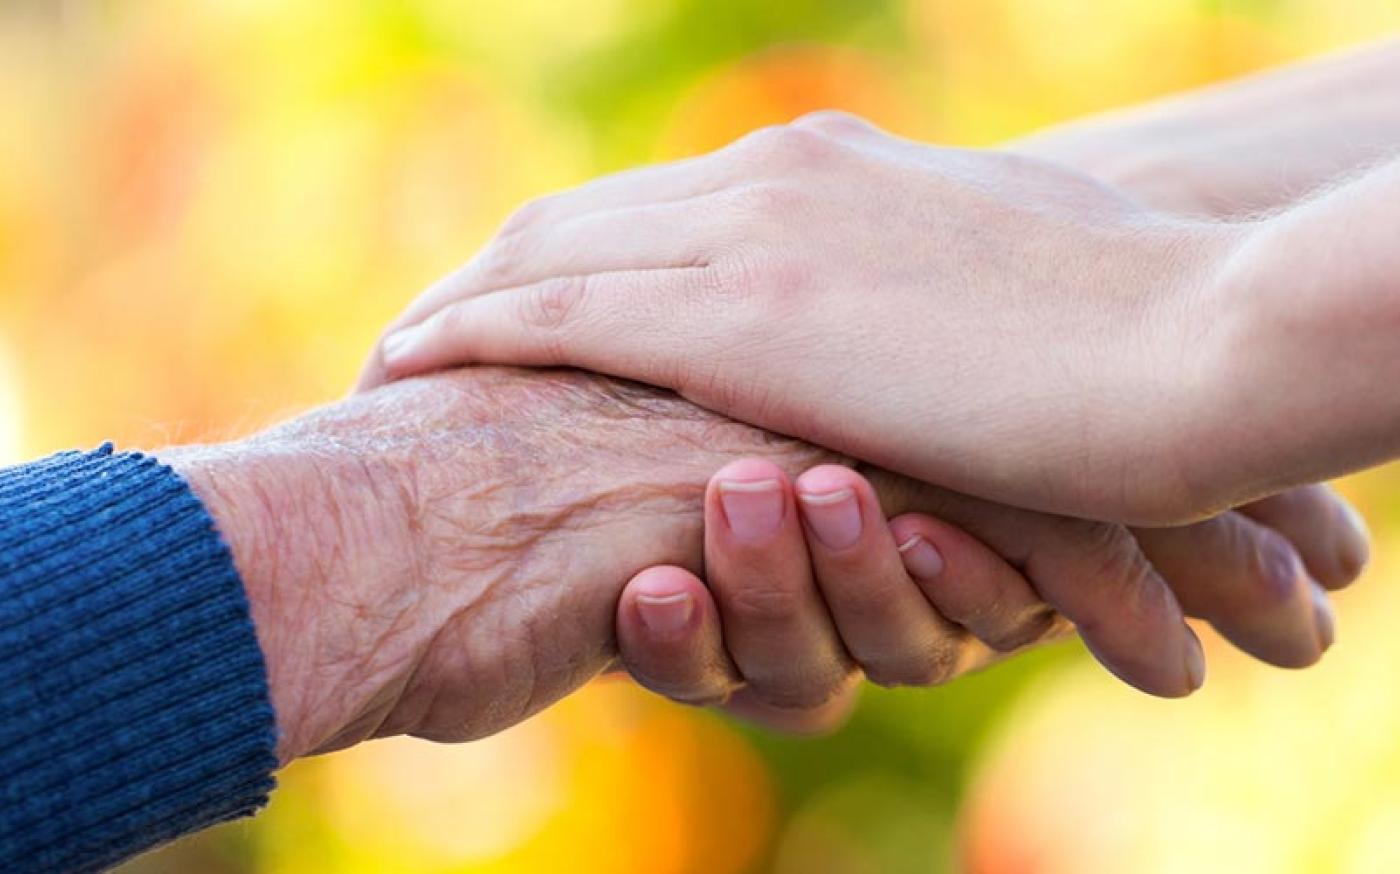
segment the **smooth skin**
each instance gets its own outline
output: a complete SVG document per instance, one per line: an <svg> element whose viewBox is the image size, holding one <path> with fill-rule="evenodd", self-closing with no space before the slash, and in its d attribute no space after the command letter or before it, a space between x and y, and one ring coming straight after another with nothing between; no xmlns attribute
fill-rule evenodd
<svg viewBox="0 0 1400 874"><path fill-rule="evenodd" d="M821 113L747 137L711 155L612 176L525 207L477 258L415 301L385 338L364 384L458 363L566 364L651 382L731 416L825 445L920 479L1016 506L1148 526L1194 521L1286 488L1375 464L1400 452L1400 407L1383 388L1400 376L1392 339L1400 322L1400 257L1394 246L1400 164L1385 164L1273 214L1239 223L1167 212L1066 165L1034 157L1034 140L1017 151L944 149L898 139L848 115ZM1312 74L1288 73L1301 100L1323 100L1344 76L1323 64ZM1371 82L1395 52L1391 45L1352 64L1352 82ZM1365 160L1371 153L1319 135L1319 148L1347 151L1336 160ZM1259 142L1257 180L1272 172ZM1303 178L1323 178L1321 160Z"/></svg>
<svg viewBox="0 0 1400 874"><path fill-rule="evenodd" d="M1134 199L1165 212L1215 219L1240 219L1288 208L1316 192L1394 157L1400 139L1400 102L1394 99L1394 83L1400 80L1400 39L1392 38L1373 44L1041 131L1008 144L1010 150L1073 167L1130 194Z"/></svg>
<svg viewBox="0 0 1400 874"><path fill-rule="evenodd" d="M1176 430L1157 428L1159 405L1194 420L1191 393L1165 380L1143 392L1143 379L1164 364L1167 349L1202 348L1181 313L1198 309L1214 283L1212 268L1238 245L1235 234L1145 210L1085 176L1022 156L917 146L850 121L840 132L825 115L758 132L713 155L637 173L623 189L613 178L518 213L473 264L411 306L406 325L383 341L383 363L392 378L468 361L577 366L667 387L703 406L970 494L1038 510L1135 522L1158 514L1137 500L1169 501L1180 487L1163 461L1179 453Z"/></svg>

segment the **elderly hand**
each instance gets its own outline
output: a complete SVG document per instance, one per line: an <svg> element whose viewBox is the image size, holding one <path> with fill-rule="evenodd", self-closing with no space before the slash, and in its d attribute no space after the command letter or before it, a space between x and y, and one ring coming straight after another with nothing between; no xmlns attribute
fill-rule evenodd
<svg viewBox="0 0 1400 874"><path fill-rule="evenodd" d="M702 406L963 492L1033 509L1147 525L1193 521L1233 505L1239 483L1199 476L1227 414L1202 386L1231 359L1219 275L1247 235L1244 227L1174 217L1147 209L1084 175L1034 158L1002 152L935 148L895 138L849 116L825 113L758 132L712 155L610 177L529 205L467 266L430 289L392 326L364 377L365 385L456 363L567 364L669 387Z"/></svg>
<svg viewBox="0 0 1400 874"><path fill-rule="evenodd" d="M802 467L827 454L714 416L673 398L576 374L530 374L490 369L412 380L319 409L258 436L224 446L179 448L161 454L203 498L233 550L267 660L283 760L381 735L408 733L439 740L466 740L496 732L536 712L594 676L614 656L614 609L624 581L652 562L698 567L701 531L698 500L709 472L737 454L757 454Z"/></svg>
<svg viewBox="0 0 1400 874"><path fill-rule="evenodd" d="M767 459L788 477L830 458L829 454L719 417L656 391L578 374L482 369L411 380L350 398L243 442L162 452L204 499L230 543L248 591L277 709L282 760L376 736L407 733L440 740L466 740L499 731L550 704L614 662L618 627L631 665L646 677L686 681L675 640L690 640L691 666L717 654L720 616L725 643L753 634L786 634L794 650L768 654L793 675L816 678L805 690L757 682L757 663L735 651L746 680L778 705L836 699L856 666L845 652L846 619L824 618L827 603L841 609L822 576L822 601L795 568L791 503L776 537L757 541L747 553L765 573L727 575L724 556L742 555L713 518L704 536L702 514L716 512L715 500L701 501L709 474L740 455ZM1019 578L1079 625L1092 648L1118 672L1163 695L1189 691L1197 645L1170 589L1123 528L1004 508L870 470L887 514L920 510L956 526L1007 559L1008 586ZM1314 588L1302 566L1317 563L1307 539L1291 541L1234 516L1162 536L1150 546L1172 585L1213 598L1212 618L1288 663L1312 661L1325 643L1313 622ZM622 592L627 579L656 564L666 586L700 570L703 538L719 605L697 600L696 620L668 638L638 633L635 599L659 579L653 571ZM1302 503L1289 517L1327 552L1338 535L1332 503ZM967 564L943 533L930 531L952 574L979 574L970 542ZM969 665L970 636L954 628L934 666ZM867 496L862 517L873 532L878 514Z"/></svg>
<svg viewBox="0 0 1400 874"><path fill-rule="evenodd" d="M771 727L804 732L829 730L845 720L861 674L883 685L935 685L998 660L1023 646L1057 637L1067 626L1037 594L1031 579L1047 584L1048 600L1075 609L1092 647L1107 634L1120 633L1113 654L1130 650L1135 597L1159 590L1153 585L1107 590L1103 602L1068 602L1059 574L1046 574L1044 543L1033 562L1020 555L1011 564L964 530L922 513L906 513L883 525L875 492L890 500L909 485L875 471L876 489L857 472L827 465L807 471L794 482L767 460L750 459L726 465L710 482L706 504L706 585L684 568L656 567L637 575L624 591L618 614L619 645L625 665L642 684L685 704L726 701L730 710ZM1183 529L1138 530L1132 549L1155 568L1189 614L1206 619L1241 649L1277 666L1300 667L1313 663L1334 640L1334 619L1324 588L1340 588L1354 580L1366 556L1367 540L1348 506L1326 487L1308 486ZM1019 521L1035 529L1044 519L938 490L922 489L919 505L937 509L1008 548ZM1116 672L1140 686L1142 676L1180 677L1167 662L1153 666L1149 650L1164 660L1163 650L1141 640L1145 661ZM1155 692L1181 695L1199 685L1201 663L1187 665L1189 686ZM777 519L756 527L752 506L761 496ZM1122 533L1111 525L1100 532L1115 541Z"/></svg>

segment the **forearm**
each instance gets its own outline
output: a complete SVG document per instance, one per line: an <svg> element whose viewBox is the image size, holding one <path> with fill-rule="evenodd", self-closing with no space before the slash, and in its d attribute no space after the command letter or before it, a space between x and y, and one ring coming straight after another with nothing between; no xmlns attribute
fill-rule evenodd
<svg viewBox="0 0 1400 874"><path fill-rule="evenodd" d="M1400 346L1400 208L1400 163L1398 159L1272 218L1247 227L1247 237L1222 269L1210 319L1202 318L1201 332L1217 351L1210 372L1212 431L1198 436L1202 444L1221 447L1202 474L1240 483L1243 497L1361 469L1400 455Z"/></svg>
<svg viewBox="0 0 1400 874"><path fill-rule="evenodd" d="M1069 123L1009 144L1008 148L1067 164L1129 192L1141 200L1168 211L1225 218L1274 210L1299 200L1325 184L1393 154L1400 145L1400 102L1393 84L1400 79L1400 43L1397 39L1229 82L1122 111Z"/></svg>
<svg viewBox="0 0 1400 874"><path fill-rule="evenodd" d="M1213 352L1188 379L1210 398L1201 429L1185 429L1188 444L1219 451L1182 450L1183 457L1202 457L1200 466L1187 465L1188 489L1209 494L1228 481L1237 500L1369 466L1400 454L1400 408L1384 389L1400 377L1400 355L1394 354L1400 298L1400 264L1393 244L1400 218L1392 206L1400 192L1400 168L1390 162L1400 151L1400 103L1392 84L1400 78L1400 40L1395 39L1113 113L1067 124L1009 144L1010 149L1069 164L1161 210L1216 219L1264 218L1241 225L1243 246L1218 273L1213 314L1200 320Z"/></svg>

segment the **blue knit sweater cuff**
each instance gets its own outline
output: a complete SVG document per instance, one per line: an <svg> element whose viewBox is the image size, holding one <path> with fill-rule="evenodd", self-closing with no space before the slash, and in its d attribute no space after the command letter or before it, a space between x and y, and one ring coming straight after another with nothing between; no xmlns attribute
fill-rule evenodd
<svg viewBox="0 0 1400 874"><path fill-rule="evenodd" d="M239 576L209 514L184 482L164 464L139 454L116 454L109 445L91 453L67 452L33 464L0 470L0 777L0 868L6 870L83 871L100 869L185 833L257 810L273 786L276 732L263 662Z"/></svg>

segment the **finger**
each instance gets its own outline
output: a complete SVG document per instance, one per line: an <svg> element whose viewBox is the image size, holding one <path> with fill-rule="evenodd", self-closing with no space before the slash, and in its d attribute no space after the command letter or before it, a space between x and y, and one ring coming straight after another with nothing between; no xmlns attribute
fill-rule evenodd
<svg viewBox="0 0 1400 874"><path fill-rule="evenodd" d="M705 196L738 183L749 174L765 147L781 137L781 125L755 130L723 147L704 154L604 175L574 188L531 201L511 215L502 226L502 233L510 233L525 228L565 221L587 213L674 202Z"/></svg>
<svg viewBox="0 0 1400 874"><path fill-rule="evenodd" d="M1121 526L1043 514L1003 506L881 472L871 474L888 513L916 510L945 520L965 530L1019 569L1042 599L1075 625L1088 648L1112 673L1141 690L1164 697L1181 697L1199 688L1204 679L1204 654L1169 587L1144 555L1132 535Z"/></svg>
<svg viewBox="0 0 1400 874"><path fill-rule="evenodd" d="M778 707L809 710L825 705L849 685L855 672L814 581L790 483L779 467L768 461L748 459L728 464L713 477L706 492L705 559L707 576L719 608L727 647L745 683L759 699Z"/></svg>
<svg viewBox="0 0 1400 874"><path fill-rule="evenodd" d="M705 262L718 246L722 228L711 217L723 208L721 195L675 202L592 212L561 221L533 226L502 237L491 243L464 273L440 293L453 299L537 283L556 276L697 266Z"/></svg>
<svg viewBox="0 0 1400 874"><path fill-rule="evenodd" d="M1209 620L1227 639L1246 652L1274 665L1297 668L1312 665L1332 642L1334 619L1324 591L1308 577L1296 550L1286 537L1238 513L1229 513L1183 528L1136 530L1136 535L1146 554L1167 580L1187 613Z"/></svg>
<svg viewBox="0 0 1400 874"><path fill-rule="evenodd" d="M619 653L623 667L638 683L655 692L679 702L700 705L723 703L742 682L725 649L717 607L702 581L682 568L660 565L643 571L628 582L618 603L616 625Z"/></svg>
<svg viewBox="0 0 1400 874"><path fill-rule="evenodd" d="M1296 488L1242 507L1238 512L1278 532L1292 542L1311 576L1327 589L1341 589L1358 578L1369 558L1369 536L1364 522L1358 513L1331 487L1319 484Z"/></svg>
<svg viewBox="0 0 1400 874"><path fill-rule="evenodd" d="M787 169L820 146L813 135L817 128L778 124L757 129L712 152L674 161L626 170L601 177L570 190L535 200L521 208L504 223L501 233L510 233L524 228L560 222L588 213L675 202L705 196L765 176L767 171ZM829 135L834 129L818 131ZM876 130L865 123L870 132Z"/></svg>
<svg viewBox="0 0 1400 874"><path fill-rule="evenodd" d="M1089 650L1114 674L1145 692L1165 697L1185 697L1204 683L1204 655L1199 639L1185 622L1183 611L1164 579L1143 554L1134 539L1120 526L1050 517L1053 521L1045 525L1023 570L1044 600L1074 623Z"/></svg>
<svg viewBox="0 0 1400 874"><path fill-rule="evenodd" d="M663 565L641 572L627 584L620 599L616 621L620 659L617 669L626 672L641 685L672 700L685 704L720 706L733 715L773 731L803 735L825 734L841 726L849 717L857 697L858 685L850 682L830 700L812 709L790 709L771 705L745 688L724 646L717 607L703 583L687 570Z"/></svg>
<svg viewBox="0 0 1400 874"><path fill-rule="evenodd" d="M713 218L725 210L723 193L706 197L591 211L554 221L534 223L494 238L471 262L429 287L389 329L389 333L420 322L451 303L490 292L530 285L555 277L635 270L648 270L695 266L704 263L721 244L725 227Z"/></svg>
<svg viewBox="0 0 1400 874"><path fill-rule="evenodd" d="M501 234L507 234L528 228L564 222L589 213L683 200L713 192L727 184L728 177L714 159L715 152L672 161L631 168L597 177L577 186L529 201L510 215L502 225Z"/></svg>
<svg viewBox="0 0 1400 874"><path fill-rule="evenodd" d="M859 687L858 682L850 682L836 693L829 701L810 709L793 709L776 706L765 701L748 688L737 689L724 706L724 710L733 715L771 730L795 735L816 735L828 733L842 726L849 718L858 699Z"/></svg>
<svg viewBox="0 0 1400 874"><path fill-rule="evenodd" d="M1027 647L1009 651L997 650L977 638L969 636L965 640L960 656L956 676L960 678L1006 661L1025 651ZM1051 610L1050 619L1044 631L1030 646L1038 646L1078 635L1073 624L1066 618Z"/></svg>
<svg viewBox="0 0 1400 874"><path fill-rule="evenodd" d="M503 266L523 265L539 247L526 244L531 230L546 233L553 229L553 240L563 233L561 226L574 224L576 219L600 213L626 213L629 219L639 218L637 207L649 207L661 215L693 223L670 237L655 234L663 250L675 246L672 240L693 237L695 214L706 211L685 202L710 196L756 177L755 170L774 163L773 157L801 149L788 126L773 126L757 130L712 153L656 165L632 169L602 177L575 188L528 202L507 219L498 235L473 260L432 285L412 303L388 328L387 334L417 324L464 295L479 293L485 289L508 287L534 280L507 281L501 276L490 277ZM648 230L642 222L628 221L625 231L604 242L614 247L627 244L628 238ZM628 252L628 258L637 259L636 250L644 252L650 247L639 246ZM575 268L568 273L591 272Z"/></svg>
<svg viewBox="0 0 1400 874"><path fill-rule="evenodd" d="M889 528L907 571L939 614L967 630L977 639L996 652L1011 652L1043 639L1055 626L1056 614L1037 594L1023 575L980 541L954 526L930 516L910 513L891 519Z"/></svg>
<svg viewBox="0 0 1400 874"><path fill-rule="evenodd" d="M628 206L644 204L659 216L674 220L675 232L659 229L654 243L670 256L658 259L648 246L631 246L629 236L647 232L630 219L604 243L605 251L626 250L625 258L606 261L606 269L591 273L554 266L543 275L525 254L513 255L501 239L489 247L483 259L528 276L548 276L525 284L502 286L503 277L475 284L492 290L463 299L462 276L447 278L414 303L388 334L361 379L361 388L451 363L489 360L494 363L528 365L567 364L674 388L651 377L649 370L676 371L676 356L693 352L696 337L678 329L687 323L675 315L717 283L716 273L696 266L678 286L666 282L688 270L665 264L704 264L704 237L696 237L694 215L707 212L690 202L642 198ZM833 138L787 124L759 130L691 165L707 181L685 190L690 198L726 192L740 200L739 209L763 209L775 191L759 183L810 164L814 155L848 150ZM423 330L436 321L464 327L449 343L439 330ZM544 226L537 220L516 222L506 236L526 240L520 230ZM629 341L626 353L616 339L623 335L647 342L648 349ZM720 233L738 223L719 221L709 233ZM613 206L614 217L631 212L622 205ZM585 296L581 306L559 306L561 299L576 303ZM463 268L469 275L480 271L479 264ZM584 288L608 294L581 295ZM625 264L639 264L650 269L628 269Z"/></svg>
<svg viewBox="0 0 1400 874"><path fill-rule="evenodd" d="M665 388L674 388L677 348L684 345L678 331L653 327L670 323L662 319L669 310L673 321L703 285L706 269L701 267L616 272L560 277L516 289L497 291L449 304L421 323L388 335L380 345L381 368L391 380L453 365L484 362L530 366L572 365L604 373L638 379ZM616 341L625 334L627 344Z"/></svg>
<svg viewBox="0 0 1400 874"><path fill-rule="evenodd" d="M945 682L955 674L964 631L939 616L908 575L871 487L860 475L842 466L824 465L809 470L797 479L796 492L812 566L819 588L846 649L871 680L882 685L930 686Z"/></svg>

